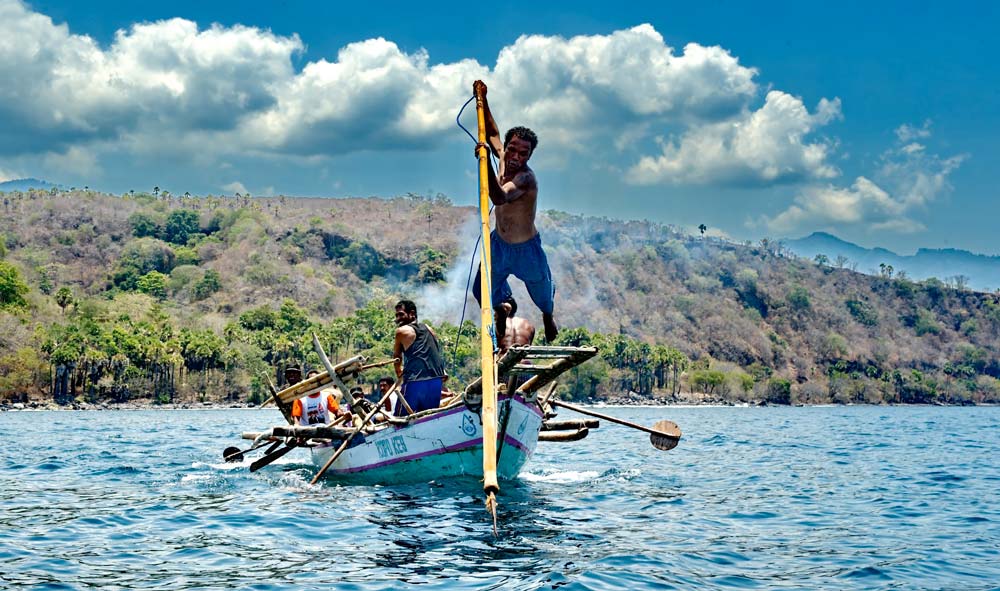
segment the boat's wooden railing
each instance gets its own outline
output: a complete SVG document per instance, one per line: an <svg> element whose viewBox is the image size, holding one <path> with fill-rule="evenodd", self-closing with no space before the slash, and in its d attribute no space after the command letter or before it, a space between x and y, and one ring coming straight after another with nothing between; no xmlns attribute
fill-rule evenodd
<svg viewBox="0 0 1000 591"><path fill-rule="evenodd" d="M554 381L558 376L583 363L596 355L598 351L595 347L539 346L516 346L510 348L497 364L498 374L502 383L509 375L530 376L528 380L523 383L517 388L517 392L528 396ZM481 380L477 379L466 388L466 394L481 394Z"/></svg>
<svg viewBox="0 0 1000 591"><path fill-rule="evenodd" d="M275 394L282 403L288 404L297 399L304 397L332 386L342 390L343 394L347 394L347 389L344 380L351 379L358 373L367 367L363 365L366 359L362 356L356 356L334 365L335 373L334 377L325 371L283 389Z"/></svg>

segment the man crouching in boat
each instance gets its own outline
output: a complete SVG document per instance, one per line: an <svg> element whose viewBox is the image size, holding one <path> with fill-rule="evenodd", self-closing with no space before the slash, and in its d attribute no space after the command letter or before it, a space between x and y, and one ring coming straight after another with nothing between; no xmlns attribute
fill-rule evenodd
<svg viewBox="0 0 1000 591"><path fill-rule="evenodd" d="M336 390L328 388L294 401L292 408L291 415L299 425L307 426L312 425L325 425L347 413L340 408L335 395Z"/></svg>
<svg viewBox="0 0 1000 591"><path fill-rule="evenodd" d="M414 301L402 300L395 305L395 319L397 326L394 343L395 370L398 377L402 379L402 397L414 413L438 407L441 399L441 394L445 372L439 344L436 335L426 324L417 322L417 309ZM401 404L397 404L395 415L401 415Z"/></svg>
<svg viewBox="0 0 1000 591"><path fill-rule="evenodd" d="M508 349L514 346L530 346L533 342L536 330L534 326L526 319L516 316L517 308L517 303L513 296L509 296L499 305L505 310L507 319L505 331L498 344L500 358L506 353Z"/></svg>
<svg viewBox="0 0 1000 591"><path fill-rule="evenodd" d="M500 304L505 310L507 314L506 330L498 344L499 356L503 357L510 348L516 346L530 346L533 341L536 329L528 320L516 316L517 310L517 303L513 296L509 296ZM507 378L507 392L513 392L533 376L525 374L512 373ZM526 365L531 365L530 361L525 359L519 362Z"/></svg>

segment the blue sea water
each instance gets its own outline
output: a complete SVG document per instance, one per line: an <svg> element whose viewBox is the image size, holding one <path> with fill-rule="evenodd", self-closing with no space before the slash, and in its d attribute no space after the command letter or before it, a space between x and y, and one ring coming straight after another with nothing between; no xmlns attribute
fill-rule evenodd
<svg viewBox="0 0 1000 591"><path fill-rule="evenodd" d="M654 449L644 434L606 422L587 439L573 443L543 443L518 482L501 482L498 538L494 537L476 479L378 487L307 482L316 471L299 450L258 472L220 461L223 447L245 444L238 433L276 424L277 412L248 410L40 412L0 413L0 588L7 589L456 589L999 589L1000 580L1000 408L900 407L840 407L784 408L669 407L602 409L607 413L648 425L666 417L678 423L686 435L670 453Z"/></svg>

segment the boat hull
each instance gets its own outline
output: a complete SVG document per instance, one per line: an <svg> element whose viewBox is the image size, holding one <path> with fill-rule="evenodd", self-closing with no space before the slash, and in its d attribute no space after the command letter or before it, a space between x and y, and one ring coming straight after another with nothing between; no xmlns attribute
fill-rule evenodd
<svg viewBox="0 0 1000 591"><path fill-rule="evenodd" d="M392 426L372 434L356 438L326 472L328 477L366 483L391 483L424 482L440 478L467 475L481 477L483 473L483 435L480 415L461 406L444 412L417 420L405 426ZM537 405L516 397L500 399L499 403L500 431L504 431L497 464L498 477L505 479L515 478L535 451L543 417ZM332 445L312 448L312 460L318 466L324 466L338 446ZM503 430L504 413L510 415Z"/></svg>

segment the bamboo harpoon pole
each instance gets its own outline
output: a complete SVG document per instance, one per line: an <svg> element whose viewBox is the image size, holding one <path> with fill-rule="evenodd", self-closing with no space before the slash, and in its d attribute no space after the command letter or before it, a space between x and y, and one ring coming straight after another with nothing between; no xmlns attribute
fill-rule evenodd
<svg viewBox="0 0 1000 591"><path fill-rule="evenodd" d="M481 326L482 414L483 436L483 462L484 492L487 498L486 503L494 518L494 531L496 526L496 494L499 490L497 478L496 456L497 442L497 402L494 371L494 349L489 327L493 321L493 309L491 299L491 262L489 208L489 185L488 168L489 164L484 109L484 99L478 85L474 85L477 112L479 149L478 150L480 209L482 229L482 251L480 260Z"/></svg>

